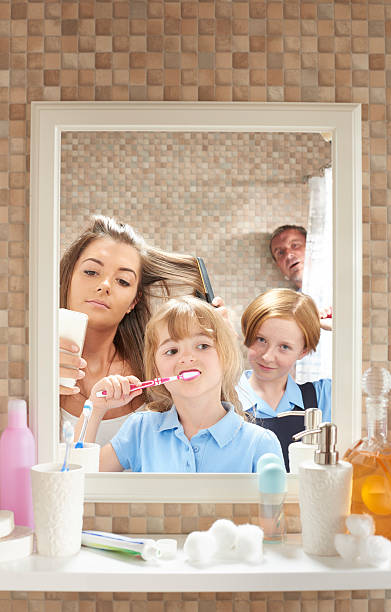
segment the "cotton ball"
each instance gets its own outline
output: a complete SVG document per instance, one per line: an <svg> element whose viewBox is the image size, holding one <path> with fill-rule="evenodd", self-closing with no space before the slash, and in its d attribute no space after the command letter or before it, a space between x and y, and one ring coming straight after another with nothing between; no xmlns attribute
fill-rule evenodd
<svg viewBox="0 0 391 612"><path fill-rule="evenodd" d="M213 523L208 532L214 537L216 544L216 556L226 559L231 559L235 557L236 553L236 547L238 531L238 527L231 521L227 519L219 519Z"/></svg>
<svg viewBox="0 0 391 612"><path fill-rule="evenodd" d="M373 518L367 514L352 514L346 518L346 525L350 533L355 536L362 538L367 537L373 535L375 531Z"/></svg>
<svg viewBox="0 0 391 612"><path fill-rule="evenodd" d="M359 539L355 536L348 534L344 534L340 533L335 535L334 542L335 547L338 553L343 559L348 561L352 561L358 558L359 554Z"/></svg>
<svg viewBox="0 0 391 612"><path fill-rule="evenodd" d="M372 535L360 541L359 549L361 561L374 566L380 565L387 561L391 561L391 542L386 538L382 536Z"/></svg>
<svg viewBox="0 0 391 612"><path fill-rule="evenodd" d="M236 552L236 556L238 560L259 561L263 558L263 531L259 526L249 524L238 525L237 531Z"/></svg>
<svg viewBox="0 0 391 612"><path fill-rule="evenodd" d="M210 559L214 554L216 550L216 543L214 537L207 531L194 531L189 534L186 539L184 545L184 551L189 560L193 562L199 562L204 563L210 560Z"/></svg>

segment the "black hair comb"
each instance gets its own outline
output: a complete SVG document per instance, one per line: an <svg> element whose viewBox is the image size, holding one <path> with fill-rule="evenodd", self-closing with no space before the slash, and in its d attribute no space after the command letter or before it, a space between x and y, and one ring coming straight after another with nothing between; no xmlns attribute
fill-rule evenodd
<svg viewBox="0 0 391 612"><path fill-rule="evenodd" d="M204 289L204 294L196 290L196 296L207 301L208 303L212 303L214 298L214 294L208 274L206 268L205 264L202 258L196 256L196 260L198 265L200 275Z"/></svg>

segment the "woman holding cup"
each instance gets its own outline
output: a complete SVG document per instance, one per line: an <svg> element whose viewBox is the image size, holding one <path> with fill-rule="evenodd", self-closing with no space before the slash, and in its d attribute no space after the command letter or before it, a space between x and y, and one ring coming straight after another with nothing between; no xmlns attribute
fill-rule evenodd
<svg viewBox="0 0 391 612"><path fill-rule="evenodd" d="M143 380L143 367L144 329L150 317L153 298L165 298L172 295L174 288L179 293L192 293L203 290L195 257L165 252L149 245L128 225L104 216L95 216L91 224L67 250L61 259L60 268L60 307L84 313L89 315L83 351L79 357L80 347L65 338L60 338L60 377L77 379L73 388L60 386L61 421L68 420L75 426L75 436L77 440L83 422L82 413L84 402L90 398L94 403L101 402L107 407L107 399L93 397L92 388L104 378L106 386L114 391L97 436L97 442L102 445L110 440L128 416L143 404L143 396L132 399L129 395L131 375ZM222 301L215 297L214 303L217 307Z"/></svg>

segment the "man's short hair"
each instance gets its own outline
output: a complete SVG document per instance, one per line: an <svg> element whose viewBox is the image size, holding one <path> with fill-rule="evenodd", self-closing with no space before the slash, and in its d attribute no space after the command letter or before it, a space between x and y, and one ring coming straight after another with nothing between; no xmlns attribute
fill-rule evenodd
<svg viewBox="0 0 391 612"><path fill-rule="evenodd" d="M288 224L287 225L283 225L276 228L271 235L269 243L269 249L273 259L275 262L275 258L274 255L272 251L272 241L278 236L284 232L288 230L295 230L299 232L306 238L307 236L307 232L305 228L301 226Z"/></svg>

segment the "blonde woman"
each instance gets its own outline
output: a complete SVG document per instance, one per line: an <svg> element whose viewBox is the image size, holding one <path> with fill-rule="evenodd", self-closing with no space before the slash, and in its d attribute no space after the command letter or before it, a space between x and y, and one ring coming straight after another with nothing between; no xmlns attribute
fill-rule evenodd
<svg viewBox="0 0 391 612"><path fill-rule="evenodd" d="M254 299L243 313L241 321L245 345L248 349L248 359L251 369L244 371L237 388L240 401L245 412L253 415L258 424L275 432L281 444L287 469L289 469L288 456L288 448L294 434L304 429L304 409L317 407L322 410L323 421L330 421L331 413L331 379L324 379L297 385L289 373L296 362L310 352L316 350L320 335L320 322L318 309L310 296L287 289L272 289ZM277 419L277 414L293 410L303 412L303 416L292 416Z"/></svg>
<svg viewBox="0 0 391 612"><path fill-rule="evenodd" d="M111 441L101 449L100 471L120 471L124 469L140 472L256 472L257 460L263 453L270 452L282 457L280 444L273 433L248 422L243 418L235 387L239 379L241 368L240 352L232 330L215 308L197 298L189 296L166 302L151 319L146 327L145 348L146 378L177 376L183 372L195 371L199 374L191 380L179 380L148 389L151 400L145 411L138 412L128 419ZM87 430L86 440L92 441L105 413L104 408L94 406ZM92 394L105 390L110 398L115 395L115 386L108 388L103 380L93 387ZM130 377L131 384L141 384L136 378ZM134 390L131 395L139 394L141 390Z"/></svg>
<svg viewBox="0 0 391 612"><path fill-rule="evenodd" d="M73 370L71 377L78 381L74 388L60 387L61 419L71 421L75 426L77 436L80 430L83 404L90 396L92 387L99 381L110 379L117 391L111 400L98 400L105 405L106 411L97 439L100 444L106 444L130 414L142 405L144 398L118 394L117 375L123 378L132 375L144 379L143 354L145 327L151 315L151 301L154 297L166 298L173 293L189 293L203 290L195 257L165 252L149 245L128 225L104 216L95 216L90 225L68 249L60 261L60 303L61 307L88 314L88 323L82 358L76 354L79 347L60 337L60 376L69 377L69 367ZM130 383L123 382L126 391ZM219 305L219 297L214 303Z"/></svg>

